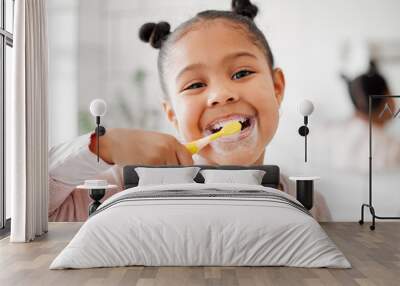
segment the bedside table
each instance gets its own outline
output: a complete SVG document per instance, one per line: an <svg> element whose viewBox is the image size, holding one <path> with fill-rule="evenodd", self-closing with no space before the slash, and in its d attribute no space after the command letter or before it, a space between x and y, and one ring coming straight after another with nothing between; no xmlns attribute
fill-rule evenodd
<svg viewBox="0 0 400 286"><path fill-rule="evenodd" d="M320 179L320 177L314 176L292 176L288 178L293 181L296 181L296 199L303 204L303 205L306 209L311 210L313 206L313 202L314 180L316 180Z"/></svg>
<svg viewBox="0 0 400 286"><path fill-rule="evenodd" d="M77 189L84 189L89 190L89 195L90 197L93 201L89 206L88 212L89 216L94 212L97 210L97 209L101 204L100 200L105 196L106 190L114 188L115 188L119 187L115 185L109 185L106 180L85 180L85 184L77 186Z"/></svg>

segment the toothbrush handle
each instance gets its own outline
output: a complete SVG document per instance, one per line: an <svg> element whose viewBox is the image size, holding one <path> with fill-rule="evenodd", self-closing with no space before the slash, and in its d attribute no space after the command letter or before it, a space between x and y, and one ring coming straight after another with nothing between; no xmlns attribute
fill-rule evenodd
<svg viewBox="0 0 400 286"><path fill-rule="evenodd" d="M220 137L220 135L219 133L216 133L212 134L202 138L195 141L190 142L184 145L192 154L194 154L198 152L203 148L213 141Z"/></svg>

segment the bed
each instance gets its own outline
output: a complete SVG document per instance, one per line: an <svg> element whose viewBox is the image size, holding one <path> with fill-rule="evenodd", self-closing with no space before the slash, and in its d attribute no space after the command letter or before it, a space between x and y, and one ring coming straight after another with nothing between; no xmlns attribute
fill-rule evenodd
<svg viewBox="0 0 400 286"><path fill-rule="evenodd" d="M138 166L125 166L124 171L125 190L108 198L84 224L72 240L52 262L50 269L113 267L134 265L155 266L276 266L350 268L349 262L307 210L293 197L277 189L279 184L279 167L271 165L249 167L243 166L197 166L202 169L242 170L256 169L265 171L260 185L205 183L201 173L197 174L192 183L142 186L138 185L139 177L136 171Z"/></svg>

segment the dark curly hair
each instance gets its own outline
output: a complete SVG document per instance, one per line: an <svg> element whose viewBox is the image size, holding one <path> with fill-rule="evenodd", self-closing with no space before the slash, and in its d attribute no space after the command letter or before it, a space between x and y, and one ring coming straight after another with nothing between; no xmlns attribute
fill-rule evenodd
<svg viewBox="0 0 400 286"><path fill-rule="evenodd" d="M389 88L387 82L383 76L379 72L376 65L375 61L371 59L368 71L351 80L342 74L342 78L346 81L350 97L355 109L364 114L367 115L369 114L369 95L387 95L389 92ZM376 98L372 101L371 109L372 113L378 111L387 100L384 98Z"/></svg>
<svg viewBox="0 0 400 286"><path fill-rule="evenodd" d="M139 31L139 38L143 41L149 43L153 47L160 50L158 57L158 69L161 87L164 93L165 99L168 99L168 93L164 77L164 64L166 59L173 44L191 30L194 26L196 24L210 20L219 19L227 20L246 30L251 41L263 50L272 72L274 65L274 58L269 45L264 35L255 24L253 20L258 12L258 8L248 0L232 0L232 11L207 10L199 13L194 17L181 24L172 33L170 29L170 24L166 22L152 23L147 23L142 25Z"/></svg>

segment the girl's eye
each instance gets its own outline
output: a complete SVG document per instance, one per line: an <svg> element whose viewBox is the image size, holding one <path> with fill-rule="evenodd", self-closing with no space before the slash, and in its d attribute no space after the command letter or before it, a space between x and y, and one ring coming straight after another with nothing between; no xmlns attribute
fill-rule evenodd
<svg viewBox="0 0 400 286"><path fill-rule="evenodd" d="M232 79L239 79L243 77L247 76L253 73L254 73L254 72L247 70L242 70L236 73L232 76Z"/></svg>
<svg viewBox="0 0 400 286"><path fill-rule="evenodd" d="M193 89L201 88L201 87L205 86L205 84L200 82L198 82L191 84L191 85L184 89L184 90Z"/></svg>

